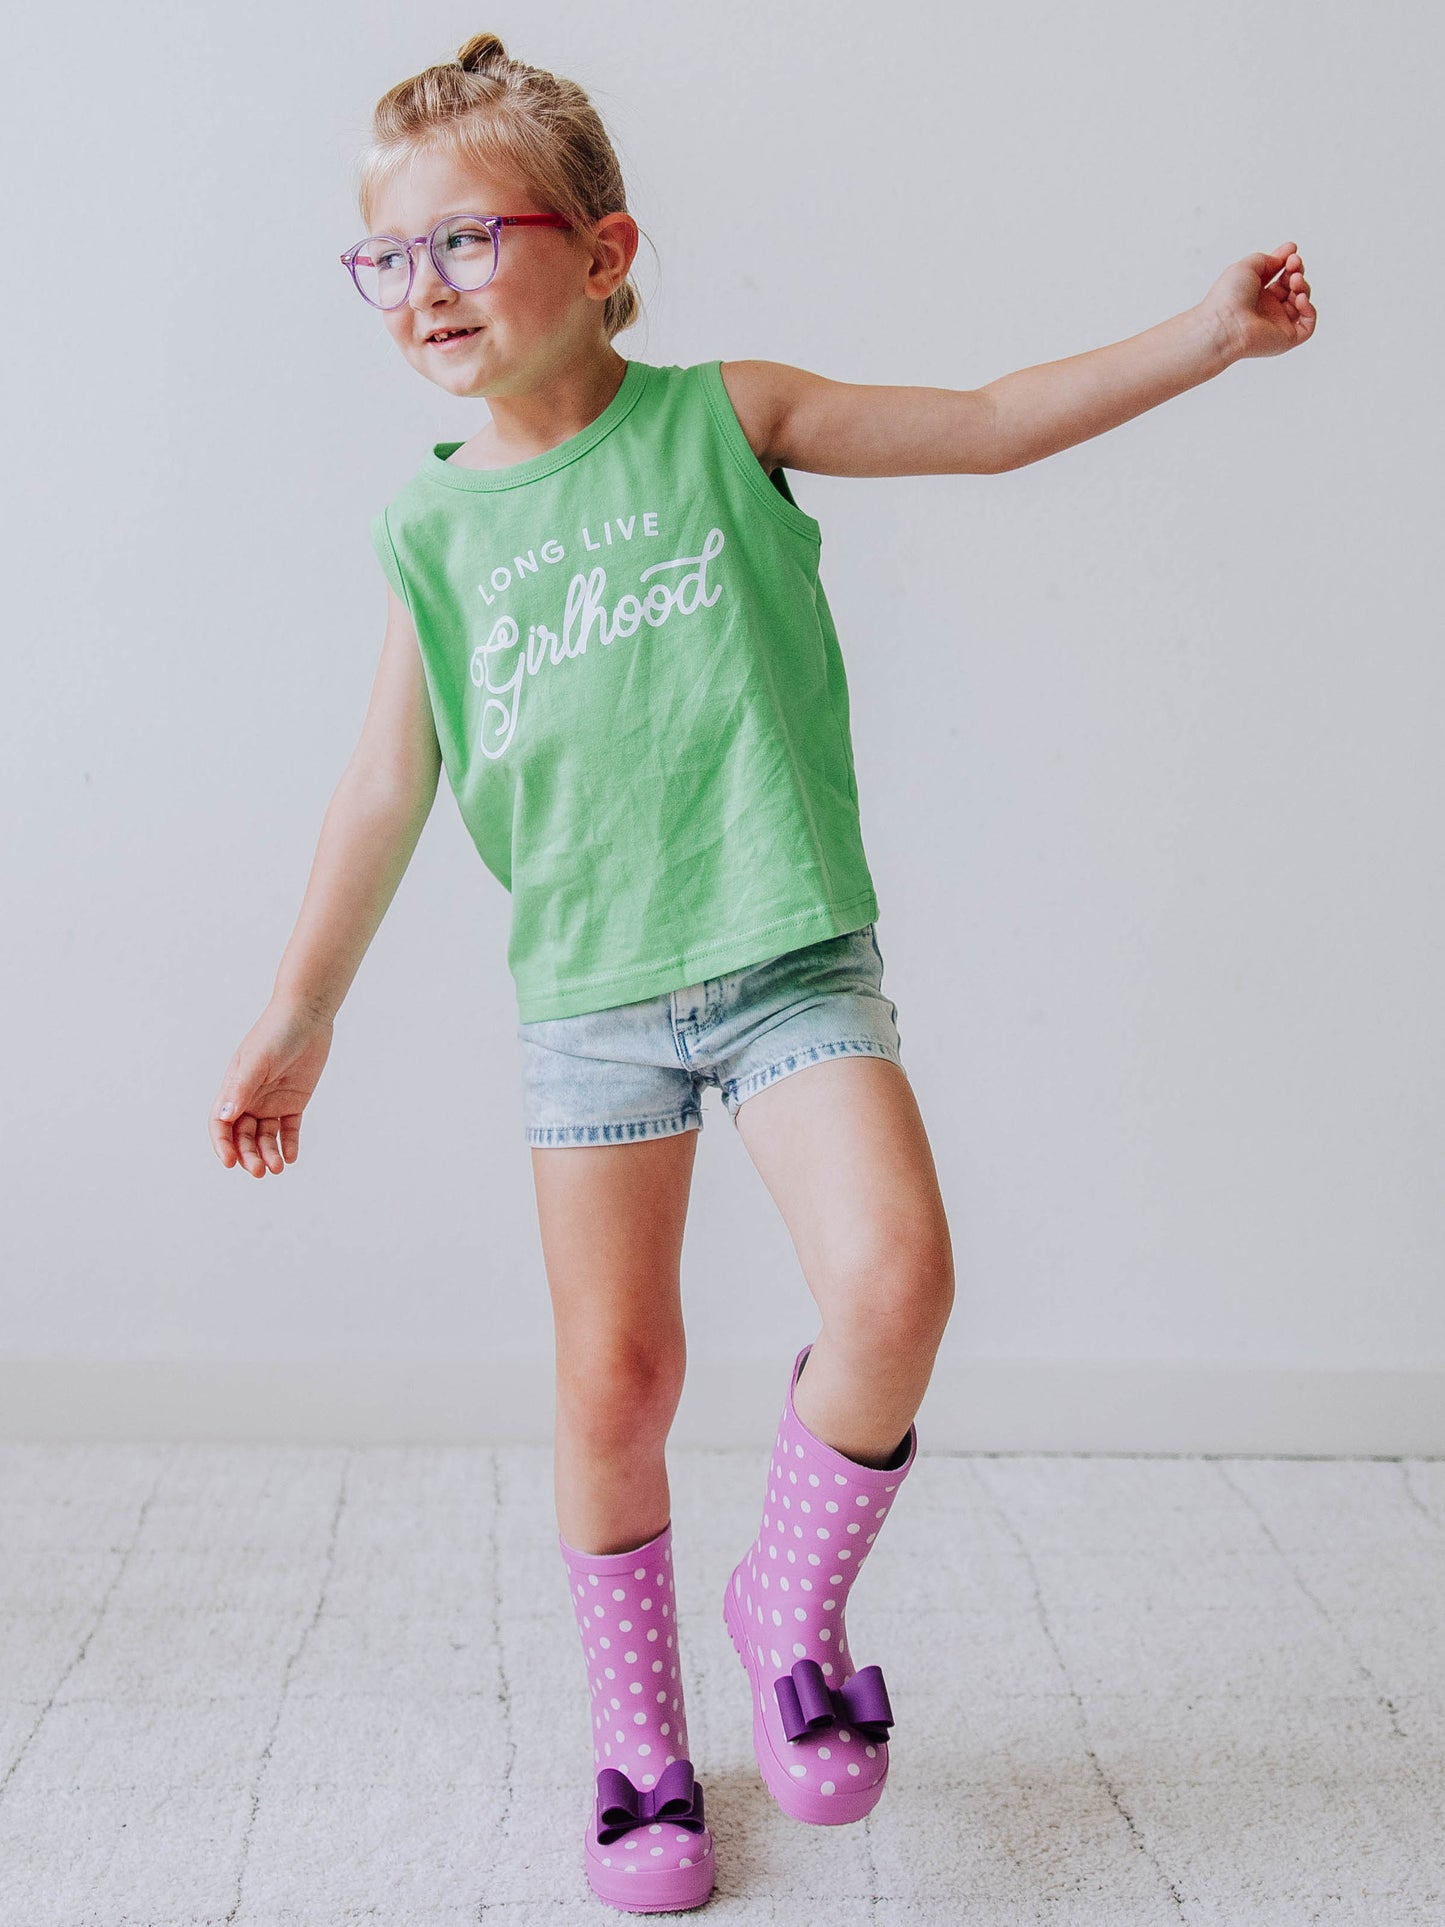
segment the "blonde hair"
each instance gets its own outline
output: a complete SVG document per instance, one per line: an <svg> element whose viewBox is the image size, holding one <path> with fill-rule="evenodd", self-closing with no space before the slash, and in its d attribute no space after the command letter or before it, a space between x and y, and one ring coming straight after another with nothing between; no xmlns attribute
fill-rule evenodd
<svg viewBox="0 0 1445 1927"><path fill-rule="evenodd" d="M430 67L392 87L377 104L373 118L373 141L360 156L356 200L366 223L378 192L417 154L449 153L464 163L516 177L544 210L564 215L578 232L588 230L607 212L628 211L621 167L601 120L585 92L574 81L510 58L495 33L472 35L452 61ZM609 340L642 315L640 296L630 275L605 300L602 322Z"/></svg>

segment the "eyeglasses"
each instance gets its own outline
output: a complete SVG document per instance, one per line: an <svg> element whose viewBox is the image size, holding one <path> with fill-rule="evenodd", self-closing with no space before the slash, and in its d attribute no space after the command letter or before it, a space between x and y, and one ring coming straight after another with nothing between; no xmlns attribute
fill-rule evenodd
<svg viewBox="0 0 1445 1927"><path fill-rule="evenodd" d="M339 256L364 299L379 309L390 310L403 306L409 298L415 275L415 248L426 244L439 277L458 292L477 291L494 277L499 261L501 227L513 225L551 226L571 230L572 224L559 214L543 213L508 216L453 215L440 220L429 234L407 239L392 235L367 236Z"/></svg>

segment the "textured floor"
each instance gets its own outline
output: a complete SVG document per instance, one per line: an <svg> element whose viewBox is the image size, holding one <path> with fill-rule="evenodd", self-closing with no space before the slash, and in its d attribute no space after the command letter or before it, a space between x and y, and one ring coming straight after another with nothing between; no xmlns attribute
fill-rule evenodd
<svg viewBox="0 0 1445 1927"><path fill-rule="evenodd" d="M757 1525L767 1450L670 1453L679 1611L691 1738L718 1852L719 1886L701 1916L737 1923L1137 1927L1295 1927L1295 1923L1445 1922L1445 1462L921 1456L849 1601L854 1659L883 1666L895 1714L892 1778L876 1813L852 1828L805 1828L774 1809L752 1767L747 1686L720 1618L722 1586ZM585 1675L555 1539L550 1450L0 1444L0 1921L6 1927L558 1926L623 1917L590 1896L580 1862L592 1780Z"/></svg>

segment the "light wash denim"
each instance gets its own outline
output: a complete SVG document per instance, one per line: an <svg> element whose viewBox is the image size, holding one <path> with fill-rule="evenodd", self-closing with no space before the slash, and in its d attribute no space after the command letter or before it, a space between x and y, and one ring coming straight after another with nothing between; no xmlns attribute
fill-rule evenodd
<svg viewBox="0 0 1445 1927"><path fill-rule="evenodd" d="M882 1057L902 1066L896 1007L882 991L883 961L873 923L857 930L810 944L735 973L635 1002L577 1016L520 1023L526 1142L537 1147L618 1143L703 1129L702 1094L707 1085L716 1086L731 1118L755 1091L823 1058L852 1054Z"/></svg>

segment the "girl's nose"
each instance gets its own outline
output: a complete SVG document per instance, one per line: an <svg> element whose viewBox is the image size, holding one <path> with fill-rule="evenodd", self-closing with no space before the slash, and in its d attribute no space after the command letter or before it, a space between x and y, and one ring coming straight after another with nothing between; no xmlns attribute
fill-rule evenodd
<svg viewBox="0 0 1445 1927"><path fill-rule="evenodd" d="M451 292L438 271L428 248L423 247L416 250L411 298L412 306L429 305L439 291Z"/></svg>

